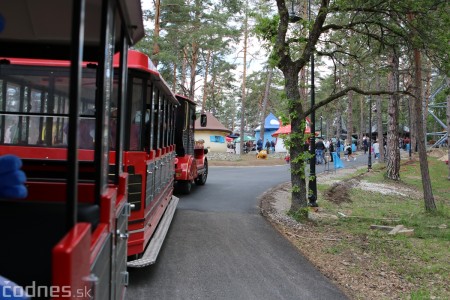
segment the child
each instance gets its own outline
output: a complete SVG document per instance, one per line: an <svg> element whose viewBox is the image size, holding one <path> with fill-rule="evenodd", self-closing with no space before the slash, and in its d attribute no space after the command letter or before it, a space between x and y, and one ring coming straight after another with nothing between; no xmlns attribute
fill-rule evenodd
<svg viewBox="0 0 450 300"><path fill-rule="evenodd" d="M353 160L356 160L356 156L355 158L352 153L352 148L350 144L346 144L345 148L344 150L347 155L347 159L345 160L350 161L351 158L353 158Z"/></svg>

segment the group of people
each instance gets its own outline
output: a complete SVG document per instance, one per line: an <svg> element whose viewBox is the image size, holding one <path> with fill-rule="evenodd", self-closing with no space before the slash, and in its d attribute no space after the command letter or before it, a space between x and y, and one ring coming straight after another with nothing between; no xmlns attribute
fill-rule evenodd
<svg viewBox="0 0 450 300"><path fill-rule="evenodd" d="M275 142L274 140L270 141L267 138L265 145L264 143L264 148L266 151L268 155L271 151L275 152ZM263 150L263 140L264 139L260 138L259 139L257 142L257 150L258 152L262 150Z"/></svg>
<svg viewBox="0 0 450 300"><path fill-rule="evenodd" d="M380 157L380 145L378 139L373 142L371 146L370 153L374 153L375 159L379 159ZM365 136L363 138L363 144L364 154L367 154L367 151L369 151L369 138Z"/></svg>
<svg viewBox="0 0 450 300"><path fill-rule="evenodd" d="M401 138L399 138L399 147L404 150L409 150L410 144L411 142L410 138L406 136L407 137Z"/></svg>
<svg viewBox="0 0 450 300"><path fill-rule="evenodd" d="M330 162L333 162L333 157L332 153L336 151L336 155L340 158L341 147L342 145L341 141L337 138L335 144L332 139L326 140L319 138L315 144L316 164L322 164L327 162L326 160L325 153L330 152ZM345 158L348 162L351 159L356 160L356 158L353 154L353 151L350 143L346 143L343 149Z"/></svg>

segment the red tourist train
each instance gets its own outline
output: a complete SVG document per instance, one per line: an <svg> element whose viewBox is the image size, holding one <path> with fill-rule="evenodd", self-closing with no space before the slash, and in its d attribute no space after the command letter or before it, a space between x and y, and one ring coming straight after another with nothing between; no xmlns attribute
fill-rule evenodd
<svg viewBox="0 0 450 300"><path fill-rule="evenodd" d="M172 92L145 55L127 48L144 36L140 0L104 0L101 5L93 0L68 2L46 0L47 6L57 11L58 18L48 19L40 0L26 2L28 14L24 14L22 2L10 1L0 4L0 155L13 154L21 158L27 179L28 196L24 199L0 199L0 226L5 229L0 250L0 275L15 282L36 298L123 299L128 281L127 267L142 267L154 263L179 200L172 195L175 182L182 192L189 193L192 182L204 185L208 174L206 150L194 142L195 103ZM24 15L31 19L11 24L7 22ZM201 124L207 124L203 115Z"/></svg>

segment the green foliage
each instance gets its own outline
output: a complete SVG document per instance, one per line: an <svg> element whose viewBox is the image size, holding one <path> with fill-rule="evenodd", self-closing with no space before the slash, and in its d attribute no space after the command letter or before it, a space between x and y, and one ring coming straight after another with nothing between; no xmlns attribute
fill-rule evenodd
<svg viewBox="0 0 450 300"><path fill-rule="evenodd" d="M247 77L246 88L246 105L245 118L248 126L255 129L259 124L261 120L261 115L262 105L268 74L267 67L261 71L254 72ZM269 90L269 95L265 113L271 112L276 116L285 115L287 114L287 110L285 102L282 98L282 90L277 84L281 79L281 74L275 70L272 76L272 84Z"/></svg>
<svg viewBox="0 0 450 300"><path fill-rule="evenodd" d="M290 210L287 214L292 217L292 218L298 222L303 222L309 219L308 218L309 208L307 207L303 207L305 208L301 208L295 211Z"/></svg>
<svg viewBox="0 0 450 300"><path fill-rule="evenodd" d="M329 186L319 184L319 193L320 205L325 212L335 215L341 212L350 217L342 217L337 220L331 219L320 224L325 232L328 229L336 230L345 235L354 236L356 242L346 243L342 241L324 251L328 253L338 255L343 252L350 252L356 255L366 253L374 264L388 265L398 274L421 288L404 296L414 299L428 299L432 296L437 299L448 299L448 280L450 273L448 267L448 250L450 246L450 230L448 226L450 219L450 207L448 181L444 175L446 164L430 157L430 174L438 202L438 213L430 214L425 212L420 198L390 194L385 194L354 188L349 190L350 201L336 203L336 196L331 200L324 195ZM390 189L407 188L421 191L422 185L420 178L419 162L403 162L401 170L403 182L392 185ZM393 226L401 224L410 229L414 229L414 234L410 236L396 235L389 235L384 231L369 229L372 224ZM375 183L388 185L393 183L383 179L384 170L381 165L376 164L372 172L364 174L363 180ZM358 180L361 180L361 174L357 174Z"/></svg>
<svg viewBox="0 0 450 300"><path fill-rule="evenodd" d="M195 70L196 75L202 74L206 68L206 53L212 52L215 63L210 69L211 73L216 71L216 76L220 76L221 73L214 70L215 66L220 67L221 62L225 62L227 56L233 51L232 44L238 41L240 35L239 16L235 14L242 6L239 0L215 2L207 1L199 1L187 2L179 0L167 0L161 6L161 29L158 40L154 37L154 33L149 30L145 39L135 47L147 54L153 59L159 60L158 68L169 84L173 85L175 79L177 88L182 93L190 88L186 86L182 87L180 85L183 74L189 79L191 70ZM152 55L153 46L156 42L160 46L160 52L156 55ZM182 69L183 61L186 61L186 70ZM174 79L174 69L177 70L177 77ZM225 71L224 76L228 76ZM217 78L218 83L221 78ZM223 81L231 81L223 79Z"/></svg>
<svg viewBox="0 0 450 300"><path fill-rule="evenodd" d="M279 15L270 16L256 15L255 18L256 24L254 30L257 37L262 41L266 42L265 47L271 47L275 44L276 40L279 22Z"/></svg>

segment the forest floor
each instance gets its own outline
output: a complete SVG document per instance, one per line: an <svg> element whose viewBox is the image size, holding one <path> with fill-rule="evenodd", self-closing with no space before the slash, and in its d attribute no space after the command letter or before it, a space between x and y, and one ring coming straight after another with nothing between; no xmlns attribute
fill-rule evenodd
<svg viewBox="0 0 450 300"><path fill-rule="evenodd" d="M319 187L319 208L310 210L308 220L297 222L289 212L291 201L291 182L284 183L265 192L260 198L260 207L262 215L326 276L336 284L352 299L450 299L450 231L450 201L448 185L437 188L436 199L445 212L430 220L423 221L423 196L420 189L406 181L393 182L382 179L384 165L376 163L373 172L368 173L360 168L347 168L318 175L317 180ZM283 156L260 160L252 155L243 155L240 161L210 161L210 165L221 166L247 166L285 164ZM395 227L400 224L417 230L410 235L389 235L387 231L370 229L372 224ZM434 155L438 165L442 164L446 153L442 152ZM402 161L403 173L412 164L408 159ZM412 173L411 178L420 182L419 173Z"/></svg>

